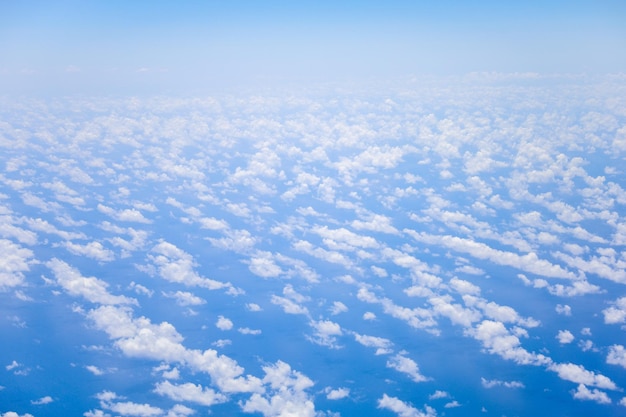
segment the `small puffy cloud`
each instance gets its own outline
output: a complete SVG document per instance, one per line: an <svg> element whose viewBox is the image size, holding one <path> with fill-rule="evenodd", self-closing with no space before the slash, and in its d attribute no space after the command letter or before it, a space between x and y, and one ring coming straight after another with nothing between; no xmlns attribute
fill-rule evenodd
<svg viewBox="0 0 626 417"><path fill-rule="evenodd" d="M337 344L337 336L341 336L343 333L340 325L329 320L321 320L319 321L312 321L308 324L315 330L313 336L309 337L311 341L322 346L326 346L332 348L340 348Z"/></svg>
<svg viewBox="0 0 626 417"><path fill-rule="evenodd" d="M271 299L271 303L282 307L284 312L288 314L299 314L308 315L309 313L307 308L298 304L295 302L285 297L278 296L272 295Z"/></svg>
<svg viewBox="0 0 626 417"><path fill-rule="evenodd" d="M110 207L106 206L102 204L98 204L97 207L98 211L116 220L126 222L134 222L146 224L152 223L150 219L145 218L141 212L135 208L131 209L116 210Z"/></svg>
<svg viewBox="0 0 626 417"><path fill-rule="evenodd" d="M531 353L522 347L518 336L514 334L505 327L503 323L490 320L484 320L475 328L467 331L466 334L470 335L481 342L489 353L496 354L508 360L511 360L519 364L549 364L552 360L541 354Z"/></svg>
<svg viewBox="0 0 626 417"><path fill-rule="evenodd" d="M65 242L61 245L73 254L81 256L85 256L92 259L102 262L107 262L111 261L115 259L114 253L110 250L106 248L99 242L91 242L84 245L79 244L75 244L71 242Z"/></svg>
<svg viewBox="0 0 626 417"><path fill-rule="evenodd" d="M258 312L262 311L262 309L258 304L254 303L250 303L246 304L246 306L247 309L252 312Z"/></svg>
<svg viewBox="0 0 626 417"><path fill-rule="evenodd" d="M365 219L367 220L354 220L351 225L354 229L359 230L364 230L390 234L398 234L398 231L392 224L391 218L380 214L372 214Z"/></svg>
<svg viewBox="0 0 626 417"><path fill-rule="evenodd" d="M284 273L279 266L274 263L273 255L269 252L263 251L259 251L249 260L249 268L252 273L263 278L269 278L276 277Z"/></svg>
<svg viewBox="0 0 626 417"><path fill-rule="evenodd" d="M316 413L314 404L306 390L314 385L313 381L301 373L292 369L287 363L279 361L272 365L264 366L263 369L266 374L262 381L267 388L264 393L255 393L245 402L241 404L243 411L249 413L258 412L262 413L265 417L284 416L290 415L302 417L314 417Z"/></svg>
<svg viewBox="0 0 626 417"><path fill-rule="evenodd" d="M392 353L392 349L393 343L388 339L380 337L367 335L362 335L357 333L353 333L356 341L362 345L368 347L372 347L376 348L376 355L387 354Z"/></svg>
<svg viewBox="0 0 626 417"><path fill-rule="evenodd" d="M400 400L396 397L391 397L383 393L383 397L378 400L378 408L390 410L395 413L400 417L435 417L437 414L435 410L428 406L424 406L425 410L423 412L409 404Z"/></svg>
<svg viewBox="0 0 626 417"><path fill-rule="evenodd" d="M0 292L10 288L22 285L24 278L24 273L30 269L29 265L34 254L30 249L26 249L15 243L6 239L0 239L0 253L2 253L2 257L0 257Z"/></svg>
<svg viewBox="0 0 626 417"><path fill-rule="evenodd" d="M81 275L79 271L63 261L55 258L47 262L46 266L53 271L57 284L64 288L67 293L73 296L81 296L91 302L108 305L127 304L138 304L135 299L119 295L120 296L113 295L108 292L108 285L106 282L94 277L85 277Z"/></svg>
<svg viewBox="0 0 626 417"><path fill-rule="evenodd" d="M326 390L327 395L327 399L332 400L337 400L342 399L348 397L350 393L350 389L348 388L344 388L330 389L330 387L329 386Z"/></svg>
<svg viewBox="0 0 626 417"><path fill-rule="evenodd" d="M31 401L32 404L35 405L45 405L53 402L54 401L52 397L48 396L45 396L36 400Z"/></svg>
<svg viewBox="0 0 626 417"><path fill-rule="evenodd" d="M607 356L606 362L610 364L619 365L626 369L626 349L621 345L613 345L609 347L609 352Z"/></svg>
<svg viewBox="0 0 626 417"><path fill-rule="evenodd" d="M168 281L183 284L187 286L196 286L206 288L212 290L230 287L230 284L224 283L200 276L194 270L195 263L192 256L169 242L162 241L152 249L152 253L148 255L148 259L152 261L157 268L159 275L164 279Z"/></svg>
<svg viewBox="0 0 626 417"><path fill-rule="evenodd" d="M173 384L167 380L156 384L154 391L158 394L169 398L175 401L182 401L195 403L205 406L209 406L220 403L225 402L228 398L224 395L216 392L212 389L191 383Z"/></svg>
<svg viewBox="0 0 626 417"><path fill-rule="evenodd" d="M525 388L524 384L518 381L504 381L495 379L491 380L486 379L481 377L481 383L483 387L488 389L496 387L515 388Z"/></svg>
<svg viewBox="0 0 626 417"><path fill-rule="evenodd" d="M577 388L573 393L573 398L580 400L585 400L594 401L600 404L610 404L611 400L605 392L595 389L590 390L583 384L579 384Z"/></svg>
<svg viewBox="0 0 626 417"><path fill-rule="evenodd" d="M444 408L456 408L461 406L461 405L458 401L454 400L450 402L449 402L444 405Z"/></svg>
<svg viewBox="0 0 626 417"><path fill-rule="evenodd" d="M614 382L604 375L594 373L594 372L586 370L582 365L578 365L571 363L562 363L560 364L553 364L548 367L549 370L556 372L561 379L585 385L593 386L604 389L617 390L618 388Z"/></svg>
<svg viewBox="0 0 626 417"><path fill-rule="evenodd" d="M205 300L189 292L181 291L177 291L175 292L167 292L162 294L166 297L175 299L176 303L181 306L195 306L205 304L206 302Z"/></svg>
<svg viewBox="0 0 626 417"><path fill-rule="evenodd" d="M85 366L85 370L86 369L94 375L99 376L104 375L105 372L103 371L99 368L93 365L92 365Z"/></svg>
<svg viewBox="0 0 626 417"><path fill-rule="evenodd" d="M216 323L216 327L221 330L231 330L233 327L233 323L231 320L220 315Z"/></svg>
<svg viewBox="0 0 626 417"><path fill-rule="evenodd" d="M449 392L438 390L433 393L434 394L429 395L429 400L432 400L444 398L449 398L450 396Z"/></svg>
<svg viewBox="0 0 626 417"><path fill-rule="evenodd" d="M468 281L464 280L455 277L450 280L450 286L457 292L462 295L466 294L475 295L480 295L480 288Z"/></svg>
<svg viewBox="0 0 626 417"><path fill-rule="evenodd" d="M573 334L568 330L559 330L559 331L556 337L560 344L567 344L571 343L574 339L575 338Z"/></svg>
<svg viewBox="0 0 626 417"><path fill-rule="evenodd" d="M245 335L258 335L262 333L262 331L258 329L251 329L247 327L243 328L239 328L238 331L238 332Z"/></svg>
<svg viewBox="0 0 626 417"><path fill-rule="evenodd" d="M330 309L332 315L337 315L341 313L346 312L348 311L348 307L346 305L341 302L337 301L335 301Z"/></svg>
<svg viewBox="0 0 626 417"><path fill-rule="evenodd" d="M604 322L607 324L613 324L622 323L626 322L626 297L622 297L612 302L612 306L602 311L604 318Z"/></svg>
<svg viewBox="0 0 626 417"><path fill-rule="evenodd" d="M363 315L363 319L369 321L376 320L376 316L375 313L371 312L365 312Z"/></svg>
<svg viewBox="0 0 626 417"><path fill-rule="evenodd" d="M571 307L568 305L557 304L556 308L555 306L555 311L559 314L566 316L571 316Z"/></svg>
<svg viewBox="0 0 626 417"><path fill-rule="evenodd" d="M387 362L387 367L394 369L409 376L414 382L422 382L430 380L420 373L418 364L411 359L403 355L404 351L390 358Z"/></svg>

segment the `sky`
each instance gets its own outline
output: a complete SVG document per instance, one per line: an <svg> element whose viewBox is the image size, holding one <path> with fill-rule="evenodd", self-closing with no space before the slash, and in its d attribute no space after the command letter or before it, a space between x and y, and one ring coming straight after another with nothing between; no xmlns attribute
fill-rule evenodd
<svg viewBox="0 0 626 417"><path fill-rule="evenodd" d="M623 2L288 2L36 2L0 1L0 417L181 417L211 415L279 417L384 417L623 416L626 407L626 56Z"/></svg>
<svg viewBox="0 0 626 417"><path fill-rule="evenodd" d="M166 2L78 1L32 2L3 1L0 7L0 80L5 91L96 92L121 93L125 91L189 93L206 86L210 89L267 84L273 86L288 82L301 83L340 82L415 75L444 75L474 72L606 73L621 72L626 66L626 31L623 24L626 7L622 1L546 1L505 2L489 1L466 2L449 0L440 2L406 1L313 2L261 1L200 1Z"/></svg>

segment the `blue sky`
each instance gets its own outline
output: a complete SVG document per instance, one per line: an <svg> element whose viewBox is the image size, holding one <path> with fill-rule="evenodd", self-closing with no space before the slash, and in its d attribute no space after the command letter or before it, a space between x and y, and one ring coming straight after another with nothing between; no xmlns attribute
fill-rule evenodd
<svg viewBox="0 0 626 417"><path fill-rule="evenodd" d="M314 2L252 1L163 2L79 1L27 2L3 2L0 6L0 71L2 84L27 88L31 86L76 90L101 88L115 91L144 85L147 89L186 90L215 85L228 86L263 81L340 81L372 77L384 78L423 74L462 74L474 71L588 73L620 72L626 68L626 30L623 23L626 7L621 1L470 2L456 1L427 2L413 1Z"/></svg>

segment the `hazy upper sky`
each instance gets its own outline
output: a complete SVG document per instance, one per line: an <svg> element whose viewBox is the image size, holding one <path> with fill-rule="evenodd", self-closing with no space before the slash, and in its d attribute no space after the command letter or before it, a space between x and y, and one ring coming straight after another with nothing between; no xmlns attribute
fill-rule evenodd
<svg viewBox="0 0 626 417"><path fill-rule="evenodd" d="M383 1L127 1L0 1L0 87L7 92L105 92L117 94L134 91L177 92L215 86L282 82L335 81L370 77L385 78L418 74L461 74L476 71L563 73L596 73L626 71L626 2L602 0L584 1Z"/></svg>

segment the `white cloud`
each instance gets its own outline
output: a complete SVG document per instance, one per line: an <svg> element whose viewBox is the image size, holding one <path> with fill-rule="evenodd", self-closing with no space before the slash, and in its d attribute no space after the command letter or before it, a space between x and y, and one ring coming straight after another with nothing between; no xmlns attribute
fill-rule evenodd
<svg viewBox="0 0 626 417"><path fill-rule="evenodd" d="M36 400L31 401L32 404L35 405L45 405L53 402L54 401L52 397L48 396L45 396Z"/></svg>
<svg viewBox="0 0 626 417"><path fill-rule="evenodd" d="M181 306L194 306L206 304L205 300L189 292L179 291L171 292L163 293L164 296L170 298L174 298L177 304Z"/></svg>
<svg viewBox="0 0 626 417"><path fill-rule="evenodd" d="M332 400L337 400L345 398L349 396L350 394L350 389L348 388L343 387L341 388L333 389L327 388L326 391L327 395L327 399Z"/></svg>
<svg viewBox="0 0 626 417"><path fill-rule="evenodd" d="M376 316L375 313L371 312L365 312L363 315L363 319L369 321L376 320Z"/></svg>
<svg viewBox="0 0 626 417"><path fill-rule="evenodd" d="M549 370L556 372L561 379L584 385L594 386L599 388L613 390L617 390L618 388L614 382L604 375L594 373L594 372L586 370L582 365L578 365L571 363L563 363L559 364L553 364L548 367Z"/></svg>
<svg viewBox="0 0 626 417"><path fill-rule="evenodd" d="M247 309L252 312L257 312L262 311L262 309L258 304L254 303L249 303L247 304L246 305Z"/></svg>
<svg viewBox="0 0 626 417"><path fill-rule="evenodd" d="M182 345L183 338L170 323L164 322L155 325L146 317L134 318L130 309L125 307L102 306L88 312L87 317L92 321L96 328L105 332L113 339L116 347L127 356L176 363L187 366L197 372L204 372L210 375L214 384L223 392L257 392L260 388L260 380L252 376L243 376L243 369L232 359L223 355L218 355L215 350L209 349L203 351L192 349L188 349Z"/></svg>
<svg viewBox="0 0 626 417"><path fill-rule="evenodd" d="M556 312L559 314L567 316L571 316L571 308L569 305L565 305L557 304L557 305L555 308Z"/></svg>
<svg viewBox="0 0 626 417"><path fill-rule="evenodd" d="M332 315L337 315L348 311L348 307L345 304L341 303L343 302L335 301L330 309Z"/></svg>
<svg viewBox="0 0 626 417"><path fill-rule="evenodd" d="M429 400L432 400L444 398L449 398L450 396L450 394L448 392L440 390L438 390L433 393L434 394L429 395Z"/></svg>
<svg viewBox="0 0 626 417"><path fill-rule="evenodd" d="M353 333L356 341L364 346L376 348L376 355L388 354L393 352L392 348L393 344L391 340L384 338L375 336L363 335L357 333Z"/></svg>
<svg viewBox="0 0 626 417"><path fill-rule="evenodd" d="M2 253L0 260L0 291L4 291L10 288L22 285L24 280L24 272L29 271L33 256L33 252L29 249L24 248L14 242L4 239L0 239L0 253Z"/></svg>
<svg viewBox="0 0 626 417"><path fill-rule="evenodd" d="M110 207L106 206L102 204L98 204L97 209L102 213L107 215L116 220L126 222L134 222L138 223L149 224L153 222L142 215L142 214L139 210L135 209L124 209L118 211Z"/></svg>
<svg viewBox="0 0 626 417"><path fill-rule="evenodd" d="M310 321L309 324L314 330L313 335L307 338L311 341L322 346L326 346L332 348L337 348L341 347L337 343L337 336L341 336L343 333L340 325L329 320L321 320L317 321Z"/></svg>
<svg viewBox="0 0 626 417"><path fill-rule="evenodd" d="M156 384L154 391L158 394L169 398L175 401L181 401L190 402L206 406L212 406L212 405L225 402L227 398L225 395L217 393L212 389L191 383L173 384L166 380Z"/></svg>
<svg viewBox="0 0 626 417"><path fill-rule="evenodd" d="M437 235L433 235L408 229L403 229L404 233L408 234L418 241L428 244L435 244L443 246L450 249L469 254L479 259L486 259L496 264L514 267L521 270L541 276L556 278L576 279L577 277L570 271L564 269L560 266L538 257L534 252L530 252L523 255L511 252L494 249L483 243L468 239L455 236L445 235L441 236Z"/></svg>
<svg viewBox="0 0 626 417"><path fill-rule="evenodd" d="M212 290L230 287L230 283L224 283L200 276L194 270L195 263L192 256L169 242L162 241L152 249L153 254L148 255L149 260L157 267L159 275L164 279L168 281L183 284L187 286L196 286L206 288Z"/></svg>
<svg viewBox="0 0 626 417"><path fill-rule="evenodd" d="M263 278L267 278L276 277L284 273L279 266L275 264L273 255L269 252L263 251L257 251L254 256L250 258L249 264L249 268L251 272Z"/></svg>
<svg viewBox="0 0 626 417"><path fill-rule="evenodd" d="M491 380L488 380L481 376L481 382L482 386L488 389L501 386L507 388L515 388L513 389L521 388L525 388L525 386L522 382L516 381L504 381L495 379Z"/></svg>
<svg viewBox="0 0 626 417"><path fill-rule="evenodd" d="M611 400L605 392L595 389L589 390L585 385L581 383L573 393L573 398L581 400L587 400L594 401L600 404L610 404Z"/></svg>
<svg viewBox="0 0 626 417"><path fill-rule="evenodd" d="M266 417L296 416L303 417L315 417L315 411L314 403L306 392L307 389L313 386L313 382L309 378L297 371L291 369L289 365L281 361L279 361L273 365L264 366L263 369L266 374L262 381L269 388L269 392L265 396L259 393L255 393L246 401L242 405L243 411L248 413L257 412L261 413Z"/></svg>
<svg viewBox="0 0 626 417"><path fill-rule="evenodd" d="M559 330L559 331L556 337L560 344L568 344L572 342L575 338L573 334L568 330Z"/></svg>
<svg viewBox="0 0 626 417"><path fill-rule="evenodd" d="M619 365L626 369L626 349L621 345L613 345L609 347L609 352L607 356L606 362L610 364Z"/></svg>
<svg viewBox="0 0 626 417"><path fill-rule="evenodd" d="M231 320L220 315L215 325L218 329L226 331L227 330L231 330L233 327L233 323Z"/></svg>
<svg viewBox="0 0 626 417"><path fill-rule="evenodd" d="M437 324L433 317L433 313L427 309L419 308L409 308L397 305L389 298L378 298L376 295L365 288L360 288L357 294L357 298L363 302L381 304L385 313L404 321L410 326L414 328L424 329L430 332L437 334L439 331L433 328Z"/></svg>
<svg viewBox="0 0 626 417"><path fill-rule="evenodd" d="M436 411L432 408L428 406L425 406L425 411L423 412L404 402L395 397L391 397L386 394L383 394L383 397L378 400L378 408L387 409L395 413L400 417L436 417Z"/></svg>
<svg viewBox="0 0 626 417"><path fill-rule="evenodd" d="M414 382L422 382L430 380L420 373L418 364L411 359L403 355L403 354L407 352L402 352L397 354L390 358L387 362L387 367L394 369L409 376Z"/></svg>
<svg viewBox="0 0 626 417"><path fill-rule="evenodd" d="M104 375L105 372L101 370L101 369L93 365L89 365L85 366L85 368L94 375L99 376Z"/></svg>
<svg viewBox="0 0 626 417"><path fill-rule="evenodd" d="M604 318L604 322L607 324L611 324L622 323L626 322L626 297L622 297L612 302L612 306L602 311Z"/></svg>
<svg viewBox="0 0 626 417"><path fill-rule="evenodd" d="M46 266L52 270L55 276L57 284L64 288L67 293L73 296L81 296L91 302L95 303L112 305L123 304L138 304L135 299L120 295L113 295L108 292L108 284L104 281L94 277L84 277L77 269L58 259L54 258L46 263Z"/></svg>
<svg viewBox="0 0 626 417"><path fill-rule="evenodd" d="M361 230L365 230L382 233L393 234L399 234L398 230L392 225L392 221L389 217L379 214L372 214L368 216L367 215L366 220L355 220L350 224L354 229Z"/></svg>
<svg viewBox="0 0 626 417"><path fill-rule="evenodd" d="M285 313L290 314L301 314L308 315L309 313L307 308L298 304L287 298L274 295L272 295L271 299L271 303L282 307Z"/></svg>
<svg viewBox="0 0 626 417"><path fill-rule="evenodd" d="M77 244L70 242L64 242L62 245L70 252L75 255L84 256L102 262L109 262L115 259L114 253L110 250L105 248L100 242L90 242L84 245Z"/></svg>
<svg viewBox="0 0 626 417"><path fill-rule="evenodd" d="M480 288L468 281L460 279L454 276L449 283L452 288L457 292L462 295L466 294L475 295L480 295Z"/></svg>
<svg viewBox="0 0 626 417"><path fill-rule="evenodd" d="M238 331L238 332L245 335L258 335L262 333L263 332L259 329L251 329L247 327L243 328L239 328Z"/></svg>
<svg viewBox="0 0 626 417"><path fill-rule="evenodd" d="M513 334L500 322L489 320L484 320L479 325L472 329L467 330L466 334L470 335L481 342L488 352L494 354L498 355L505 359L514 361L519 364L536 365L544 365L548 364L552 361L544 355L529 352L522 347L519 338Z"/></svg>

